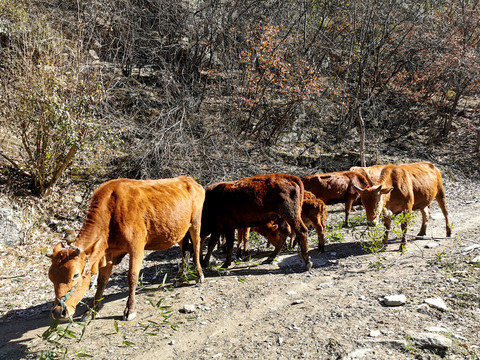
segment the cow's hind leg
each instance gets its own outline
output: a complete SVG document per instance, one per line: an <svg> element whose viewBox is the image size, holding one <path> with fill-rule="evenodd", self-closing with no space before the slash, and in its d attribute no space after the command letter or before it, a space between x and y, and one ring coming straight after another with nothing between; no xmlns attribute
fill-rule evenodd
<svg viewBox="0 0 480 360"><path fill-rule="evenodd" d="M190 227L189 231L192 241L194 256L194 260L197 272L198 278L197 282L204 283L204 276L201 264L201 249L200 226L200 221L197 222Z"/></svg>
<svg viewBox="0 0 480 360"><path fill-rule="evenodd" d="M209 265L210 259L216 244L218 243L220 237L220 233L212 233L209 239L208 244L208 249L206 254L201 262L202 267L206 267Z"/></svg>
<svg viewBox="0 0 480 360"><path fill-rule="evenodd" d="M446 229L446 235L447 237L451 237L451 229L448 218L448 213L447 208L445 194L442 186L441 192L440 190L438 194L437 193L436 199L439 206L443 214L445 219Z"/></svg>
<svg viewBox="0 0 480 360"><path fill-rule="evenodd" d="M422 217L422 224L419 232L417 235L418 237L422 237L426 235L426 225L428 220L430 216L430 211L429 206L426 207L420 210Z"/></svg>
<svg viewBox="0 0 480 360"><path fill-rule="evenodd" d="M305 261L306 267L307 272L312 268L313 264L308 254L308 230L302 221L296 220L298 221L291 221L289 224L294 231L296 236L295 241L298 241L300 248L303 260Z"/></svg>

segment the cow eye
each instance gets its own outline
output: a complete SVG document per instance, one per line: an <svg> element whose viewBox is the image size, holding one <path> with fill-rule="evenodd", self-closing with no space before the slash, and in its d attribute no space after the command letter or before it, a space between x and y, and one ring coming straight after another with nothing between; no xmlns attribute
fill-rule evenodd
<svg viewBox="0 0 480 360"><path fill-rule="evenodd" d="M80 275L80 273L76 273L73 277L73 279L77 279Z"/></svg>

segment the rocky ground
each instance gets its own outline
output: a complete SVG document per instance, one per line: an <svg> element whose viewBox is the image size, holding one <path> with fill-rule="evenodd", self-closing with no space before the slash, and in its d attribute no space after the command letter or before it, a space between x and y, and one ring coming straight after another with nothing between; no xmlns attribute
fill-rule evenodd
<svg viewBox="0 0 480 360"><path fill-rule="evenodd" d="M269 250L262 239L254 240L250 258L233 266L226 272L216 270L215 266L206 271L206 282L196 286L194 281L176 288L170 286L171 275L176 271L179 257L179 248L147 254L137 298L137 318L125 323L121 318L126 300L126 278L127 263L125 259L115 270L97 319L87 324L80 322L61 326L49 334L49 309L52 305L53 289L47 277L49 262L44 255L48 247L26 242L17 246L2 246L1 251L0 282L0 359L24 359L91 356L96 359L258 359L480 359L480 336L477 329L480 319L480 186L466 181L446 179L447 199L455 238L445 239L444 220L436 204L432 208L432 216L427 231L429 239L417 240L410 239L406 253L397 252L398 244L393 239L385 251L378 253L367 250L369 242L361 242L364 231L360 210L355 213L354 222L361 224L347 230L335 225L344 219L340 206L330 208L327 251L321 255L315 248L316 234L311 234L310 252L314 265L312 271L304 273L304 265L295 251L285 252L272 265L261 264ZM398 306L386 306L393 294L405 297ZM217 265L221 265L222 253L216 252ZM418 229L418 222L408 234L414 234ZM433 298L441 304L427 303Z"/></svg>

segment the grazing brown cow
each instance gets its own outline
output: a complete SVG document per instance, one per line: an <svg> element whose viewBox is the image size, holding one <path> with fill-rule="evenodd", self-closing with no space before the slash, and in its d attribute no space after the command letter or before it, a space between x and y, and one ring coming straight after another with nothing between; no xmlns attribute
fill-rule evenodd
<svg viewBox="0 0 480 360"><path fill-rule="evenodd" d="M277 220L273 220L266 224L252 228L246 228L238 229L237 257L240 257L242 245L243 245L243 253L246 255L248 251L248 243L250 230L258 233L266 238L275 248L280 242L284 243L286 238L290 235L292 235L291 230L287 223L281 218ZM302 206L302 220L307 227L313 226L317 232L319 244L318 246L319 251L323 252L325 247L325 226L327 214L327 210L325 204L322 200L318 199L309 191L305 191L304 196L304 200ZM293 236L292 237L291 247L293 245Z"/></svg>
<svg viewBox="0 0 480 360"><path fill-rule="evenodd" d="M345 226L348 226L349 214L352 208L352 206L360 197L354 186L363 188L371 185L366 178L362 175L352 171L344 171L342 172L336 172L321 174L315 174L303 177L302 181L304 184L305 190L312 192L316 197L324 201L324 203L328 205L340 203L345 203Z"/></svg>
<svg viewBox="0 0 480 360"><path fill-rule="evenodd" d="M370 186L377 184L380 178L381 171L382 171L385 165L372 165L374 166L364 167L352 167L348 170L356 172L362 175L370 182Z"/></svg>
<svg viewBox="0 0 480 360"><path fill-rule="evenodd" d="M429 217L431 203L435 198L445 218L446 226L446 236L451 237L451 230L449 226L445 194L440 170L430 163L426 162L419 163L396 165L386 165L382 171L378 185L365 188L356 187L366 211L367 221L371 224L377 217L384 205L386 210L394 214L398 214L406 210L410 211L419 210L422 215L422 225L418 236L424 236L426 233L426 224ZM387 230L383 239L384 244L388 244L388 234L391 223L390 217L384 215L384 223ZM406 245L406 223L402 223L401 226L403 234L400 249L403 249Z"/></svg>
<svg viewBox="0 0 480 360"><path fill-rule="evenodd" d="M236 228L252 227L265 224L279 217L286 221L293 230L299 240L303 258L306 264L307 271L311 269L312 263L308 255L307 229L301 219L301 210L304 188L300 179L294 175L280 174L271 174L267 175L259 175L234 181L217 183L206 188L205 201L202 214L202 225L201 232L202 244L207 236L211 235L207 252L203 260L204 265L209 263L210 256L221 235L225 235L226 241L227 255L223 267L227 268L231 263L234 241L234 233ZM271 262L284 246L282 242L275 249L266 261Z"/></svg>
<svg viewBox="0 0 480 360"><path fill-rule="evenodd" d="M129 295L124 314L125 321L135 318L135 291L144 255L144 250L165 250L176 244L182 245L182 240L188 231L193 240L194 256L200 283L204 278L200 262L200 238L201 214L205 193L204 189L190 177L181 176L173 179L151 180L142 180L119 179L106 182L95 191L84 223L72 248L65 248L57 243L51 256L52 262L49 272L49 278L54 284L56 298L51 312L54 318L64 320L73 316L77 305L82 299L88 288L92 275L98 273L97 290L91 308L96 309L109 279L113 266L119 263L125 254L129 253L129 268L128 275ZM180 272L184 270L183 260Z"/></svg>

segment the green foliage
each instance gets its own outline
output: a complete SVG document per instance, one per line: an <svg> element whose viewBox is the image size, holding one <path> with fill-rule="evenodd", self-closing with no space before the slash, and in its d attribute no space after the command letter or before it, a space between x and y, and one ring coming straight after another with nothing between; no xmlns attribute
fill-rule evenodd
<svg viewBox="0 0 480 360"><path fill-rule="evenodd" d="M81 48L74 48L43 20L37 17L19 25L16 36L10 38L11 45L8 52L0 53L1 59L5 65L0 70L0 74L4 80L2 84L3 95L0 99L0 125L9 131L9 136L13 139L18 139L22 149L16 153L1 155L17 168L26 172L32 179L34 192L41 196L48 194L49 190L59 179L85 143L94 138L97 129L93 120L95 105L102 97L101 84L96 80L94 72L80 68ZM24 21L23 17L16 16Z"/></svg>
<svg viewBox="0 0 480 360"><path fill-rule="evenodd" d="M49 327L41 334L42 340L46 342L49 347L54 347L43 351L39 354L38 359L46 360L55 359L66 359L68 352L68 346L61 340L68 339L74 339L78 342L81 341L85 333L87 327L90 323L91 320L86 323L71 321L64 325L59 325L59 320L52 320ZM90 355L79 351L75 351L74 357L93 357ZM79 335L74 329L72 328L79 325L82 329Z"/></svg>
<svg viewBox="0 0 480 360"><path fill-rule="evenodd" d="M326 228L327 228L325 236L326 240L330 242L343 242L345 238L345 232L343 227L343 223L339 222L340 223L332 224L327 224Z"/></svg>

